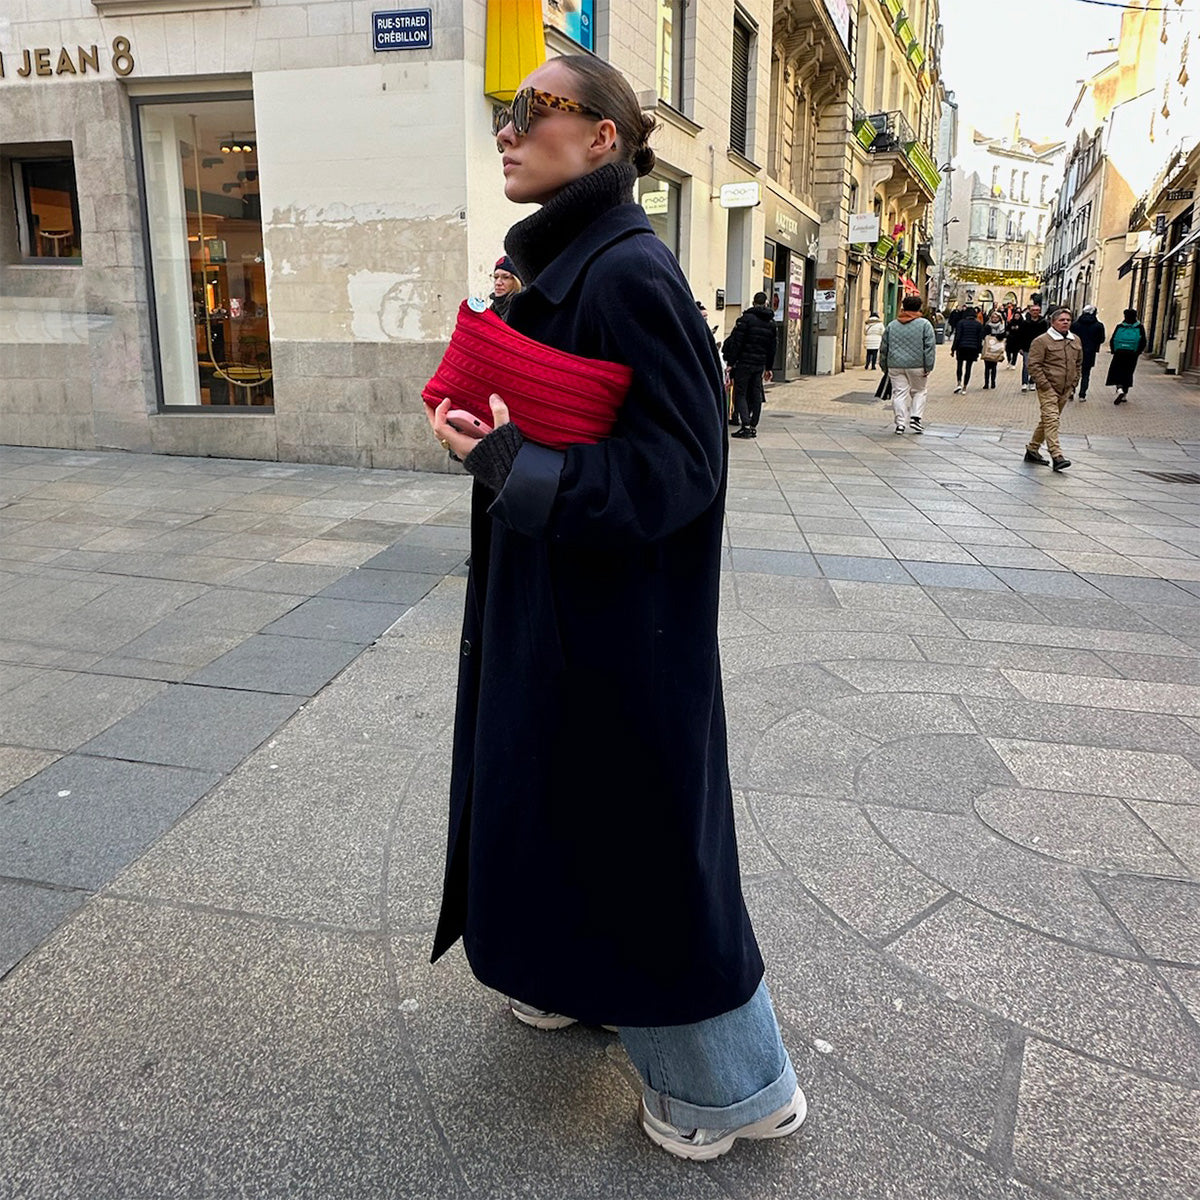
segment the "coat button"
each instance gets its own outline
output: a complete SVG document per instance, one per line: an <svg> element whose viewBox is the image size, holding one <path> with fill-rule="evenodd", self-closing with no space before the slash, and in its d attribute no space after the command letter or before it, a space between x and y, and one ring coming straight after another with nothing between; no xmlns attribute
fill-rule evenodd
<svg viewBox="0 0 1200 1200"><path fill-rule="evenodd" d="M472 648L471 643L468 639L464 638L461 643L461 654L465 657L470 655Z"/></svg>

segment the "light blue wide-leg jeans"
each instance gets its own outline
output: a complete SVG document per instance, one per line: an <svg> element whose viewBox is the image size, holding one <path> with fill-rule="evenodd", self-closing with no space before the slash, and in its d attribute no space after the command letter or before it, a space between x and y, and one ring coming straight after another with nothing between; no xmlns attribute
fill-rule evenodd
<svg viewBox="0 0 1200 1200"><path fill-rule="evenodd" d="M766 985L763 981L749 1001L738 1009L698 1023L657 1027L620 1027L619 1032L624 1047L643 1080L645 1105L652 1116L683 1129L731 1129L753 1123L786 1105L798 1085L794 1068L784 1047Z"/></svg>

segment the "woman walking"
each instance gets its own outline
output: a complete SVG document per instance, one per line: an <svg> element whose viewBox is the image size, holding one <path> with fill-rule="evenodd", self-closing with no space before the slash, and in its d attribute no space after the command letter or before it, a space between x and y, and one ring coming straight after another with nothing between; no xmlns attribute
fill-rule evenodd
<svg viewBox="0 0 1200 1200"><path fill-rule="evenodd" d="M973 364L979 357L983 342L983 329L979 322L977 311L974 307L968 306L965 311L963 317L955 326L951 352L956 359L956 384L954 394L964 393L969 384Z"/></svg>
<svg viewBox="0 0 1200 1200"><path fill-rule="evenodd" d="M1015 369L1020 350L1018 342L1018 336L1021 326L1021 316L1020 311L1014 308L1010 313L1006 323L1005 334L1006 332L1005 348L1007 363L1007 369Z"/></svg>
<svg viewBox="0 0 1200 1200"><path fill-rule="evenodd" d="M1118 388L1113 404L1118 405L1126 402L1131 389L1138 358L1147 345L1146 333L1135 308L1124 309L1124 320L1114 330L1109 343L1112 356L1106 379L1106 385Z"/></svg>
<svg viewBox="0 0 1200 1200"><path fill-rule="evenodd" d="M783 1137L800 1127L806 1108L762 979L763 965L742 897L735 839L717 639L717 607L728 450L720 411L721 367L677 262L633 199L633 184L656 163L646 139L654 127L623 75L591 56L567 56L533 70L494 125L508 200L542 207L510 229L504 245L525 285L508 310L513 328L558 350L629 365L633 381L609 438L556 451L523 438L499 396L492 396L495 429L475 442L450 420L448 400L429 414L433 430L474 476L470 566L460 659L445 888L432 957L438 959L461 935L475 976L508 996L515 1017L538 1028L559 1028L576 1020L615 1026L644 1083L640 1122L647 1137L679 1157L705 1159L725 1153L736 1140Z"/></svg>
<svg viewBox="0 0 1200 1200"><path fill-rule="evenodd" d="M995 389L998 366L1005 356L1006 324L1000 312L992 311L985 326L981 356L984 364L984 389Z"/></svg>
<svg viewBox="0 0 1200 1200"><path fill-rule="evenodd" d="M870 313L865 331L866 361L865 365L867 370L873 370L877 367L878 354L885 330L885 326L877 313Z"/></svg>

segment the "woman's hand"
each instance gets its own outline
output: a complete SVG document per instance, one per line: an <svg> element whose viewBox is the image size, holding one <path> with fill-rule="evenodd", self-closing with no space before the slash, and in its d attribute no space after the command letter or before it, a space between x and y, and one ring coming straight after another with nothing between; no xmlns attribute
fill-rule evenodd
<svg viewBox="0 0 1200 1200"><path fill-rule="evenodd" d="M510 419L507 407L499 395L493 393L489 398L493 419L492 428L480 425L480 431L470 434L462 432L447 421L453 401L447 397L434 409L426 408L427 416L434 434L444 447L458 458L463 459L473 450L480 436L485 436L495 428L508 423Z"/></svg>

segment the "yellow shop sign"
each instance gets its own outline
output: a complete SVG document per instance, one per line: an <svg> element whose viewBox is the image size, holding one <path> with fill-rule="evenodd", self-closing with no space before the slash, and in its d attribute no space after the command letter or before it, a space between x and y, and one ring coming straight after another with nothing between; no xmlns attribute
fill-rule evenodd
<svg viewBox="0 0 1200 1200"><path fill-rule="evenodd" d="M113 72L122 77L130 74L135 66L130 39L119 35L111 42L111 52L94 44L89 47L76 46L74 54L66 45L56 49L49 47L25 48L17 52L0 53L0 79L14 76L22 78L41 77L82 76L91 72L102 74L102 55L107 55Z"/></svg>

